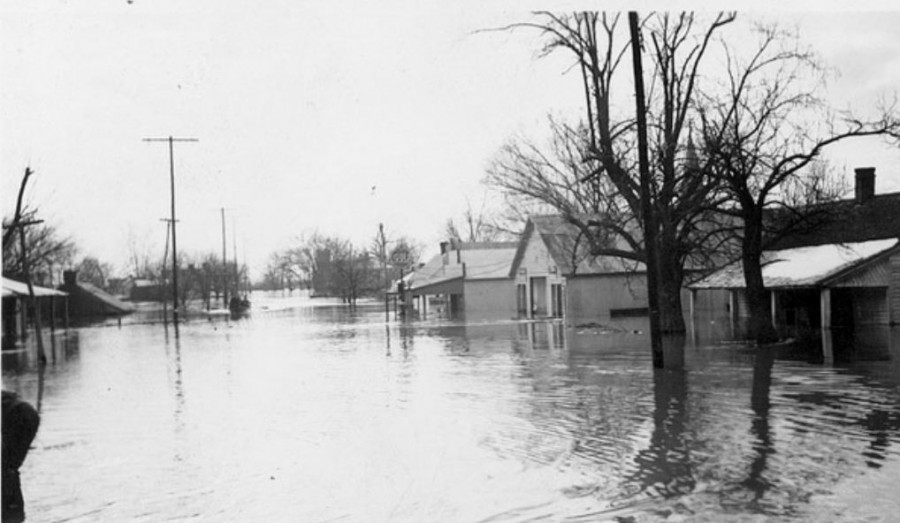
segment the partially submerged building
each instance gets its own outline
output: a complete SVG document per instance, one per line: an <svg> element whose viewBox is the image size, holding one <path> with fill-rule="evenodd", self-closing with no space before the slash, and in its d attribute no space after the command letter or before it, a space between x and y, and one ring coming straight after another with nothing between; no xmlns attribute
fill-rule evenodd
<svg viewBox="0 0 900 523"><path fill-rule="evenodd" d="M27 314L27 303L30 298L30 292L26 283L3 277L2 282L2 335L4 340L14 340L24 336L32 319ZM44 320L48 326L54 326L58 319L66 317L67 293L54 289L32 285L32 290L38 305L41 309Z"/></svg>
<svg viewBox="0 0 900 523"><path fill-rule="evenodd" d="M101 289L89 283L77 281L77 271L64 271L64 283L58 289L69 295L69 314L74 318L89 318L111 316L118 316L134 312L135 308L132 304L121 300Z"/></svg>
<svg viewBox="0 0 900 523"><path fill-rule="evenodd" d="M152 280L138 278L130 281L127 294L130 301L134 302L149 301L161 301L167 298L167 290L166 286Z"/></svg>
<svg viewBox="0 0 900 523"><path fill-rule="evenodd" d="M440 252L404 280L406 296L420 316L426 317L432 314L445 314L458 317L463 316L469 319L507 319L516 317L515 300L515 290L509 273L511 264L516 252L517 242L470 242L451 241L442 243Z"/></svg>
<svg viewBox="0 0 900 523"><path fill-rule="evenodd" d="M565 318L568 323L605 322L612 318L628 316L646 316L648 307L645 269L642 263L618 257L591 255L575 226L559 215L529 217L510 269L510 275L516 286L516 306L519 317L536 318Z"/></svg>
<svg viewBox="0 0 900 523"><path fill-rule="evenodd" d="M770 294L773 324L782 336L820 341L824 359L866 356L878 357L888 346L889 327L900 322L900 193L875 195L874 168L856 169L855 198L827 204L825 218L815 228L783 238L763 255L763 280ZM735 262L690 285L692 328L698 328L697 322L712 321L729 326L731 336L741 339L748 314L745 296L745 287L741 263Z"/></svg>

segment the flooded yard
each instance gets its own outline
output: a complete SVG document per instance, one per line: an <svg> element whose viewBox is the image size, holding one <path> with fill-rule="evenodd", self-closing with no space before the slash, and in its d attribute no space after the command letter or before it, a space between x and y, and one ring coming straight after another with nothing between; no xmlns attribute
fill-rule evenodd
<svg viewBox="0 0 900 523"><path fill-rule="evenodd" d="M55 356L40 378L32 350L3 353L3 385L41 408L42 425L21 474L29 522L140 521L469 522L542 521L891 521L900 511L900 362L896 348L894 360L825 366L728 343L687 344L683 370L654 370L642 321L619 324L616 331L565 328L561 323L388 321L377 303L352 311L336 303L283 299L255 300L253 313L245 319L191 320L175 331L160 324L132 322L58 332L53 340Z"/></svg>

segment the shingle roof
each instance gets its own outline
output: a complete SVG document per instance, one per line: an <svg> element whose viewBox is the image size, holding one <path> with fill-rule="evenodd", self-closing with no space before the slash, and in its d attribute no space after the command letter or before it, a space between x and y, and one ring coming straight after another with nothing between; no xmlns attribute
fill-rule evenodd
<svg viewBox="0 0 900 523"><path fill-rule="evenodd" d="M511 268L512 274L516 271L524 254L524 250L530 237L535 234L540 236L554 262L564 275L583 275L641 271L645 270L643 263L614 256L595 256L591 255L584 240L579 238L580 230L561 215L540 215L530 217Z"/></svg>

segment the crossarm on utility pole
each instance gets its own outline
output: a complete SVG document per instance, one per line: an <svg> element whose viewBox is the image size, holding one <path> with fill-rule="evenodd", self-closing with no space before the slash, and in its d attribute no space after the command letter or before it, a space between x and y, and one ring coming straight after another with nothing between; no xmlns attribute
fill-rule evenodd
<svg viewBox="0 0 900 523"><path fill-rule="evenodd" d="M172 247L173 287L173 321L177 326L178 318L178 279L176 227L175 183L174 156L174 142L198 142L199 140L195 138L175 138L171 136L165 138L144 138L143 141L148 142L168 142L169 146L170 168L171 219Z"/></svg>

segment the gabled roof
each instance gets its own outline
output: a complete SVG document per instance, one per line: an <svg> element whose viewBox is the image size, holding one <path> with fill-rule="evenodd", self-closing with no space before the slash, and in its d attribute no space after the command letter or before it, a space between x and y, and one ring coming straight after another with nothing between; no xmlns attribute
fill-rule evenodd
<svg viewBox="0 0 900 523"><path fill-rule="evenodd" d="M518 246L510 271L510 275L515 275L522 261L528 244L536 234L546 247L550 256L563 275L584 275L644 271L643 263L615 256L594 256L590 254L585 240L580 237L580 230L562 215L542 215L530 217Z"/></svg>
<svg viewBox="0 0 900 523"><path fill-rule="evenodd" d="M825 285L830 281L860 267L870 261L897 249L899 244L896 238L841 244L829 244L768 251L764 251L762 272L765 287L770 289L808 287L814 287ZM735 262L690 285L694 289L736 289L745 287L742 262Z"/></svg>
<svg viewBox="0 0 900 523"><path fill-rule="evenodd" d="M26 283L20 282L3 276L2 281L2 297L21 296L29 296L28 287ZM62 296L67 296L67 293L49 288L32 285L35 297Z"/></svg>

